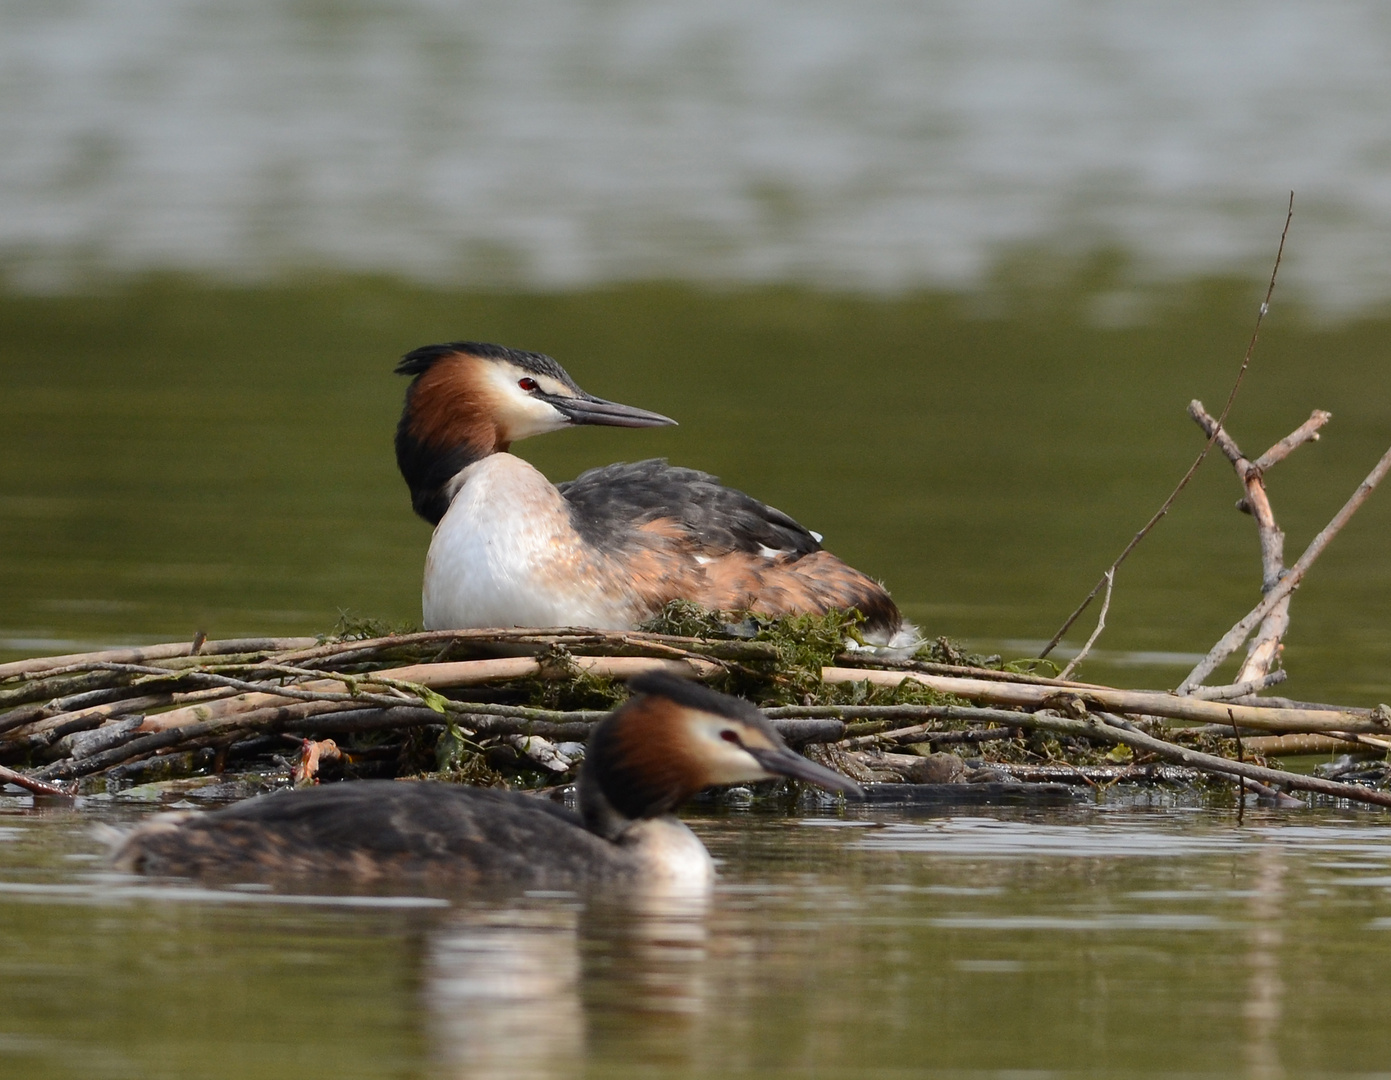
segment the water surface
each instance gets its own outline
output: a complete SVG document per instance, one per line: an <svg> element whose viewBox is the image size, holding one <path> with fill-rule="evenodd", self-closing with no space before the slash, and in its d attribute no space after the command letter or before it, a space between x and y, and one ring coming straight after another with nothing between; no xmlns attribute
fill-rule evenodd
<svg viewBox="0 0 1391 1080"><path fill-rule="evenodd" d="M1391 297L1388 101L1391 97L1391 16L1376 0L1217 0L1204 4L901 0L682 4L676 0L443 4L432 0L245 0L230 8L213 0L0 4L0 273L30 288L73 288L94 277L164 268L264 279L304 266L392 273L470 286L575 287L653 277L884 289L979 285L1009 250L1123 248L1138 262L1132 282L1222 271L1262 272L1269 263L1289 190L1300 193L1301 223L1286 273L1327 309L1351 309Z"/></svg>
<svg viewBox="0 0 1391 1080"><path fill-rule="evenodd" d="M490 900L425 896L282 895L130 881L99 868L91 818L129 819L135 811L34 809L12 797L0 809L0 935L6 958L0 1075L32 1077L365 1077L780 1076L881 1077L1031 1074L1064 1076L1363 1075L1384 1071L1387 1052L1385 967L1391 958L1391 843L1380 815L1314 811L1295 820L1209 809L1159 802L1037 813L1001 810L914 818L885 810L787 819L746 812L693 822L721 862L721 880L708 907L685 900L615 902L544 893Z"/></svg>
<svg viewBox="0 0 1391 1080"><path fill-rule="evenodd" d="M823 532L830 550L880 578L929 636L950 635L984 651L1024 656L1047 639L1187 468L1203 441L1184 411L1194 396L1219 410L1247 345L1262 283L1199 281L1153 295L1143 324L1116 329L1096 317L1116 288L1115 264L1023 259L986 291L883 299L786 288L721 293L658 285L565 294L464 294L359 278L244 291L167 278L87 297L0 297L0 648L8 657L131 641L329 631L342 610L403 624L419 621L419 583L430 529L412 515L390 446L405 381L390 372L397 356L423 343L471 337L550 352L591 392L673 415L682 426L651 431L571 430L515 446L556 481L603 463L657 456L711 471ZM1256 454L1322 407L1335 415L1322 437L1270 473L1270 493L1293 560L1391 444L1391 321L1369 318L1326 326L1278 296L1229 427L1250 454ZM1226 462L1215 457L1122 571L1093 676L1133 686L1170 686L1259 596L1259 559L1252 521L1232 509L1240 490ZM1290 695L1370 706L1391 699L1391 491L1379 491L1326 553L1296 596L1286 655ZM1070 639L1078 646L1091 626L1087 616Z"/></svg>

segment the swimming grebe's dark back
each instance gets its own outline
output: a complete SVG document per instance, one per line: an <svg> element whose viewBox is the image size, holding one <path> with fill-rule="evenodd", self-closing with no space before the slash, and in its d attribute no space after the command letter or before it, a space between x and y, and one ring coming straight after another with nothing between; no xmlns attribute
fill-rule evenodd
<svg viewBox="0 0 1391 1080"><path fill-rule="evenodd" d="M600 467L557 486L507 450L517 439L578 424L641 427L675 423L664 416L588 396L550 357L483 343L456 342L417 349L402 360L396 371L413 376L396 436L397 459L417 512L437 527L427 560L423 595L426 628L567 625L628 630L657 613L670 601L683 598L717 610L747 609L771 616L856 608L865 616L865 638L877 644L907 645L917 639L882 586L821 548L820 538L787 515L699 471L654 460Z"/></svg>
<svg viewBox="0 0 1391 1080"><path fill-rule="evenodd" d="M123 838L113 858L118 868L144 874L236 878L331 874L368 882L423 876L464 884L514 882L560 886L630 879L704 885L713 878L713 865L701 842L673 814L674 809L704 787L778 777L799 778L839 792L860 793L859 785L792 752L758 711L748 703L658 671L632 680L636 696L594 727L579 780L580 814L537 796L444 783L377 781L347 782L262 796L214 812L161 815Z"/></svg>

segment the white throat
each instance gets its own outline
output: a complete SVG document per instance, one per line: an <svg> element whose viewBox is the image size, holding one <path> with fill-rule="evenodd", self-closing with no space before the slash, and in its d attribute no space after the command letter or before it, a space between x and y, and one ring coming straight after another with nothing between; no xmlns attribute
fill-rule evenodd
<svg viewBox="0 0 1391 1080"><path fill-rule="evenodd" d="M640 617L632 599L602 558L587 549L571 523L568 506L556 488L532 465L510 454L497 452L465 468L450 482L454 493L448 510L437 526L427 556L423 589L423 615L427 630L523 626L583 626L603 628L628 628Z"/></svg>
<svg viewBox="0 0 1391 1080"><path fill-rule="evenodd" d="M644 879L657 880L683 888L701 889L711 887L715 877L714 863L703 843L686 825L673 815L635 821L623 831L618 843L639 861Z"/></svg>

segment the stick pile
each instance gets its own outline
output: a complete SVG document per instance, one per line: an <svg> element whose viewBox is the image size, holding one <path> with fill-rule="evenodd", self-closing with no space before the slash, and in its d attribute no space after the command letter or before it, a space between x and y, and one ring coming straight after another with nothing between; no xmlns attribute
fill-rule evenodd
<svg viewBox="0 0 1391 1080"><path fill-rule="evenodd" d="M345 640L263 639L180 644L28 660L0 667L0 780L54 796L147 778L257 768L293 750L296 780L309 783L330 764L358 776L454 770L455 777L495 782L500 772L561 779L574 773L589 729L624 692L620 681L659 666L758 700L789 742L866 780L931 779L933 760L921 751L955 746L1002 759L996 772L1104 785L1118 780L1169 779L1207 773L1240 778L1256 790L1298 790L1391 807L1391 791L1291 773L1243 760L1246 754L1279 754L1280 740L1299 739L1300 751L1334 747L1383 753L1391 747L1391 709L1341 709L1253 697L1230 703L1159 691L1131 691L959 663L882 660L863 650L818 658L807 643L825 645L829 621L806 618L762 621L755 639L573 629L448 631ZM1124 767L1087 758L1092 748L1130 748ZM1179 765L1182 770L1144 770L1145 762ZM1241 748L1235 758L1209 750L1224 745ZM571 707L586 697L594 707Z"/></svg>

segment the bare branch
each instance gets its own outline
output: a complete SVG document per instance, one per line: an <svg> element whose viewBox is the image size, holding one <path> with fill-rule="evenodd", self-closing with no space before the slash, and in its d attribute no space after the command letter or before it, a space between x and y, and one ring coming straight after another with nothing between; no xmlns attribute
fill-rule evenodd
<svg viewBox="0 0 1391 1080"><path fill-rule="evenodd" d="M1239 698L1258 693L1262 690L1285 681L1288 673L1283 670L1277 670L1260 677L1243 682L1213 687L1195 687L1188 696L1202 700L1223 701Z"/></svg>
<svg viewBox="0 0 1391 1080"><path fill-rule="evenodd" d="M1332 414L1323 410L1314 410L1307 421L1292 433L1275 444L1253 463L1254 467L1263 472L1285 458L1296 448L1306 442L1320 440L1319 429L1332 418Z"/></svg>
<svg viewBox="0 0 1391 1080"><path fill-rule="evenodd" d="M1255 627L1298 587L1306 573L1326 547L1363 504L1391 468L1391 450L1390 448L1326 527L1316 536L1296 563L1250 612L1233 626L1184 680L1178 691L1184 693L1198 685L1244 642Z"/></svg>

